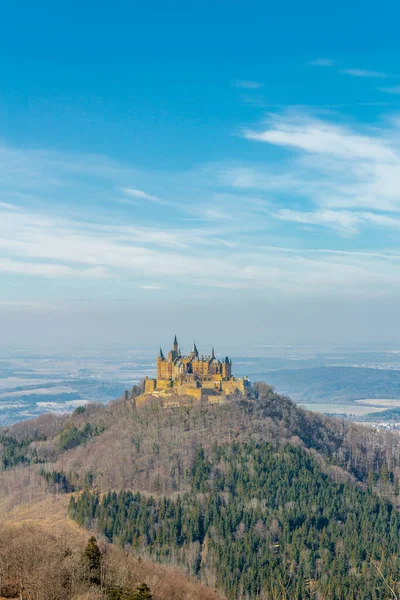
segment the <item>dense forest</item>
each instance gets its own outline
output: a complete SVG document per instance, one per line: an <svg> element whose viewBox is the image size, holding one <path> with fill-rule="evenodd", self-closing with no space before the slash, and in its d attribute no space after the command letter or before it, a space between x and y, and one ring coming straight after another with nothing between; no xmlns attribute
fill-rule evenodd
<svg viewBox="0 0 400 600"><path fill-rule="evenodd" d="M306 411L264 384L254 385L251 394L220 405L199 404L186 398L180 406L165 408L159 398L137 407L135 388L108 405L87 405L66 416L42 416L34 421L20 423L2 432L0 443L0 497L13 504L29 502L46 494L73 494L68 511L75 521L134 556L177 566L187 574L233 598L289 599L395 598L399 593L399 513L400 437Z"/></svg>
<svg viewBox="0 0 400 600"><path fill-rule="evenodd" d="M232 443L213 447L209 461L200 447L197 451L190 473L191 490L182 496L157 498L132 492L110 493L100 498L97 492L87 491L70 501L70 513L82 526L93 527L111 541L117 541L120 546L160 560L180 564L210 585L223 589L229 598L247 598L270 597L283 587L288 598L306 598L313 594L321 598L374 599L385 597L387 580L393 581L400 574L400 515L388 502L357 486L334 483L304 450L288 445L279 446L268 443ZM382 573L376 566L382 562Z"/></svg>

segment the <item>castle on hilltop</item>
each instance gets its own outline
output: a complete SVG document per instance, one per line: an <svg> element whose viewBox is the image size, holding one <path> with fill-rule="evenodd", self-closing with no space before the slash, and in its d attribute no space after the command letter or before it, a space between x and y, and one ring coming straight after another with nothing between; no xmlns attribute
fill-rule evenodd
<svg viewBox="0 0 400 600"><path fill-rule="evenodd" d="M214 347L210 355L199 355L195 342L189 355L182 355L175 335L172 347L166 359L161 348L156 361L157 371L156 379L145 378L145 394L164 395L175 392L179 395L190 395L200 400L205 399L211 400L211 396L228 396L238 392L245 393L250 384L247 378L237 378L232 376L232 361L227 357L222 361L215 357Z"/></svg>

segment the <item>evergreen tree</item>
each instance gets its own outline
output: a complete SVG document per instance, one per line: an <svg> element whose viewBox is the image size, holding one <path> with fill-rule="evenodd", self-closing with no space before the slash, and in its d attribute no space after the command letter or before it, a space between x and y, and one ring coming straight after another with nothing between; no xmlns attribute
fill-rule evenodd
<svg viewBox="0 0 400 600"><path fill-rule="evenodd" d="M87 564L88 572L88 579L92 585L100 585L101 579L101 552L98 545L95 537L91 536L88 541L87 545L84 552L84 558Z"/></svg>
<svg viewBox="0 0 400 600"><path fill-rule="evenodd" d="M141 583L137 588L132 597L132 600L152 600L153 596L150 589L146 583Z"/></svg>

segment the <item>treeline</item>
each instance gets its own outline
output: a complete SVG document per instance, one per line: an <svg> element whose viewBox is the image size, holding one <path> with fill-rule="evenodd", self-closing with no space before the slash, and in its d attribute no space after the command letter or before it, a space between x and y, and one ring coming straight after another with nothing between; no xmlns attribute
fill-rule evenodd
<svg viewBox="0 0 400 600"><path fill-rule="evenodd" d="M0 463L3 469L9 469L19 465L37 463L41 461L35 448L32 447L32 442L36 442L45 438L42 436L35 436L33 439L31 438L19 440L10 435L0 435Z"/></svg>
<svg viewBox="0 0 400 600"><path fill-rule="evenodd" d="M190 580L170 569L142 560L136 560L124 552L106 544L98 544L93 536L86 542L68 529L55 535L37 527L10 527L0 526L0 596L4 598L30 600L182 600L192 598L200 600L223 600L222 596Z"/></svg>
<svg viewBox="0 0 400 600"><path fill-rule="evenodd" d="M65 428L62 430L58 440L58 446L60 451L65 451L71 449L84 443L92 437L100 435L105 429L104 424L92 426L88 421L81 429L71 422L67 424ZM85 411L80 410L77 414L81 414Z"/></svg>
<svg viewBox="0 0 400 600"><path fill-rule="evenodd" d="M287 445L254 442L215 445L207 457L202 447L198 448L189 471L190 491L176 497L156 497L125 491L108 493L104 496L89 490L70 500L69 513L80 525L94 528L108 539L133 550L134 554L143 554L162 562L178 564L209 585L215 585L230 598L285 598L297 600L313 597L328 600L376 600L389 597L387 583L400 593L400 515L389 502L380 498L370 490L349 484L333 482L306 450Z"/></svg>

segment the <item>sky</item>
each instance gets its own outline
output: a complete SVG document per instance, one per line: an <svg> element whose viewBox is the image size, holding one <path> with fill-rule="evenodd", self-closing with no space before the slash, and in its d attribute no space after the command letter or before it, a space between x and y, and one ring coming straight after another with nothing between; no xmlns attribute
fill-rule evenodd
<svg viewBox="0 0 400 600"><path fill-rule="evenodd" d="M179 339L227 348L289 344L395 344L399 343L400 251L400 7L397 2L339 1L330 5L321 2L215 1L189 2L85 1L22 1L4 4L0 24L0 346L42 348L143 347L167 341L177 332Z"/></svg>

